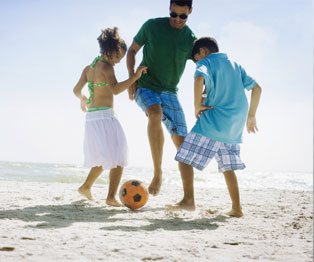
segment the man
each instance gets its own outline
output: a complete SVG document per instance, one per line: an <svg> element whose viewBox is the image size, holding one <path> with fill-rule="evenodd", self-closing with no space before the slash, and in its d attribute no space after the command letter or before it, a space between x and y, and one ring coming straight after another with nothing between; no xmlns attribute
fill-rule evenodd
<svg viewBox="0 0 314 262"><path fill-rule="evenodd" d="M187 132L185 117L182 109L177 97L177 87L185 67L187 60L191 58L191 54L193 43L196 38L191 30L186 24L188 17L192 12L192 0L178 1L170 0L170 17L150 19L145 22L134 38L127 54L127 65L130 77L134 74L135 61L135 57L138 51L143 47L143 59L141 64L148 67L147 74L142 76L136 84L132 85L129 89L129 98L136 101L148 117L148 135L152 156L154 168L154 176L149 187L149 193L156 196L159 192L162 181L162 158L164 141L164 137L161 122L163 122L167 128L177 149L179 148ZM191 167L183 163L179 162L179 169L181 174L186 171L191 172Z"/></svg>

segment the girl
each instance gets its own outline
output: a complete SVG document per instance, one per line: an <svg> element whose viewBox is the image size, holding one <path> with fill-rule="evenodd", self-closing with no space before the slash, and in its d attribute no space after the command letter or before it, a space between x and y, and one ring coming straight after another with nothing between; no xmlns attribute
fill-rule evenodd
<svg viewBox="0 0 314 262"><path fill-rule="evenodd" d="M114 65L120 62L125 55L127 48L125 42L119 37L118 28L102 30L101 34L97 39L99 43L101 56L96 57L91 65L85 67L79 80L73 90L74 94L81 100L80 107L86 114L84 145L84 166L91 168L87 178L83 185L78 190L78 192L92 201L91 189L92 185L104 169L110 169L109 180L109 189L106 201L107 204L113 206L121 206L115 197L122 173L123 167L127 165L127 144L125 136L119 121L115 117L113 111L113 95L116 95L124 91L145 73L147 68L144 66L140 66L132 77L122 82L117 82L114 70ZM82 90L87 82L90 95L88 98L82 94Z"/></svg>

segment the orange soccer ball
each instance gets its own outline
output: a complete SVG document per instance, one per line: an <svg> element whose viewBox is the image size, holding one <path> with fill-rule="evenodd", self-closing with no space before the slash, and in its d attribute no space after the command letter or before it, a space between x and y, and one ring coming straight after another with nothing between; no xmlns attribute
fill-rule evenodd
<svg viewBox="0 0 314 262"><path fill-rule="evenodd" d="M148 199L148 192L145 186L141 181L132 179L134 180L129 180L124 183L120 188L119 194L120 198L120 201L127 207L133 210L136 209L140 208L145 205Z"/></svg>

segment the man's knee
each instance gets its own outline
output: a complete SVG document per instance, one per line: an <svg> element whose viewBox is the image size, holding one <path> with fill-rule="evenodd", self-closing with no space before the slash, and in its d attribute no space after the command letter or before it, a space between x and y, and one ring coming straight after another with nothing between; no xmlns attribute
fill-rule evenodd
<svg viewBox="0 0 314 262"><path fill-rule="evenodd" d="M156 104L152 105L148 107L147 106L146 113L150 121L154 121L161 122L162 118L162 110L160 105L159 104Z"/></svg>
<svg viewBox="0 0 314 262"><path fill-rule="evenodd" d="M173 142L177 149L178 150L183 142L184 140L184 136L180 136L176 134L173 134L172 137Z"/></svg>

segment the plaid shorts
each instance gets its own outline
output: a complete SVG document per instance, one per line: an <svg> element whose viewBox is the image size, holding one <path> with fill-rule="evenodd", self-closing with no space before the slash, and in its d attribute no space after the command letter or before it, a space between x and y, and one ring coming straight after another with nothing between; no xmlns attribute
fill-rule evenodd
<svg viewBox="0 0 314 262"><path fill-rule="evenodd" d="M230 170L239 170L245 168L245 164L241 161L240 156L240 148L239 144L228 144L211 139L200 135L195 133L190 132L185 138L182 144L175 157L175 160L188 164L199 170L203 170L209 163L214 156L218 164L218 168L219 172L224 172Z"/></svg>
<svg viewBox="0 0 314 262"><path fill-rule="evenodd" d="M183 110L177 97L177 94L172 92L168 91L159 92L144 88L138 88L136 92L136 99L135 99L137 103L142 109L146 114L147 107L156 104L160 104L162 109L162 121L165 125L168 131L171 135L174 133L180 136L187 136L187 129L186 122Z"/></svg>

